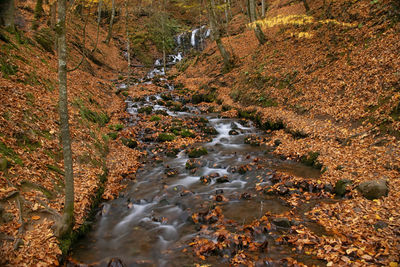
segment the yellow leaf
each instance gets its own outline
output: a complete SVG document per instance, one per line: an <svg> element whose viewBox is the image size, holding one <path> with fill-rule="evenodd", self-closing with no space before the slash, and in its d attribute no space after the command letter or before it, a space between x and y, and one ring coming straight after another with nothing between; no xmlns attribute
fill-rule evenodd
<svg viewBox="0 0 400 267"><path fill-rule="evenodd" d="M31 219L34 220L39 220L40 218L40 216L34 215L36 216L32 216Z"/></svg>
<svg viewBox="0 0 400 267"><path fill-rule="evenodd" d="M331 261L329 262L328 262L326 266L329 267L333 266L333 262Z"/></svg>
<svg viewBox="0 0 400 267"><path fill-rule="evenodd" d="M398 263L396 262L390 262L389 265L389 267L398 267Z"/></svg>

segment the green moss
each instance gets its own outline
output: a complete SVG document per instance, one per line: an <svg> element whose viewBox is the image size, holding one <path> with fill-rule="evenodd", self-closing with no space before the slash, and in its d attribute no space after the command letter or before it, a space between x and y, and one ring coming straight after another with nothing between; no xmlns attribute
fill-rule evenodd
<svg viewBox="0 0 400 267"><path fill-rule="evenodd" d="M122 143L126 146L133 149L137 147L138 143L135 141L129 138L122 137L121 140Z"/></svg>
<svg viewBox="0 0 400 267"><path fill-rule="evenodd" d="M130 94L126 91L124 91L121 93L124 97L128 97L129 95Z"/></svg>
<svg viewBox="0 0 400 267"><path fill-rule="evenodd" d="M301 162L306 165L309 166L319 169L323 168L322 167L322 164L318 162L319 152L315 152L311 151L306 155L303 155L300 159Z"/></svg>
<svg viewBox="0 0 400 267"><path fill-rule="evenodd" d="M202 147L197 147L199 148L195 148L191 150L190 150L188 154L189 158L197 158L202 156L208 154L208 152L206 148Z"/></svg>
<svg viewBox="0 0 400 267"><path fill-rule="evenodd" d="M0 57L0 70L2 73L4 78L8 78L11 75L15 75L18 71L18 66L14 65L13 63L8 60L6 60Z"/></svg>
<svg viewBox="0 0 400 267"><path fill-rule="evenodd" d="M1 154L5 157L12 161L12 162L21 166L25 165L23 163L23 162L16 152L12 149L6 146L6 144L0 141L0 154Z"/></svg>
<svg viewBox="0 0 400 267"><path fill-rule="evenodd" d="M108 115L106 113L102 112L96 112L89 109L84 106L81 106L80 111L81 117L87 120L100 125L100 126L104 126L108 123L110 119Z"/></svg>
<svg viewBox="0 0 400 267"><path fill-rule="evenodd" d="M120 124L113 124L115 125L110 125L107 127L111 130L117 131L121 131L124 127L124 125Z"/></svg>
<svg viewBox="0 0 400 267"><path fill-rule="evenodd" d="M163 142L169 141L173 141L175 139L175 135L173 134L164 133L160 133L158 136L158 141Z"/></svg>
<svg viewBox="0 0 400 267"><path fill-rule="evenodd" d="M53 54L54 54L53 47L54 49L54 39L55 41L54 32L49 28L43 28L34 33L34 39L44 50Z"/></svg>
<svg viewBox="0 0 400 267"><path fill-rule="evenodd" d="M153 115L150 119L150 121L160 121L161 119L162 118L156 115Z"/></svg>
<svg viewBox="0 0 400 267"><path fill-rule="evenodd" d="M64 171L62 170L58 167L54 165L48 164L47 167L49 170L57 173L63 176L64 176Z"/></svg>
<svg viewBox="0 0 400 267"><path fill-rule="evenodd" d="M59 246L62 252L63 258L66 258L71 247L77 240L81 238L88 233L91 228L96 215L98 211L98 207L103 200L102 196L104 192L104 183L107 181L108 171L105 167L102 172L104 173L99 176L99 180L100 184L98 189L96 193L92 199L92 202L89 209L89 212L85 221L78 229L64 236L59 239Z"/></svg>
<svg viewBox="0 0 400 267"><path fill-rule="evenodd" d="M107 136L113 140L117 139L118 135L118 133L114 132L111 132L107 133Z"/></svg>
<svg viewBox="0 0 400 267"><path fill-rule="evenodd" d="M188 137L194 138L196 136L193 132L188 129L183 129L179 132L179 136L180 135L185 138Z"/></svg>
<svg viewBox="0 0 400 267"><path fill-rule="evenodd" d="M151 114L151 113L153 109L153 107L151 106L145 106L147 107L143 107L138 109L138 113L142 113Z"/></svg>

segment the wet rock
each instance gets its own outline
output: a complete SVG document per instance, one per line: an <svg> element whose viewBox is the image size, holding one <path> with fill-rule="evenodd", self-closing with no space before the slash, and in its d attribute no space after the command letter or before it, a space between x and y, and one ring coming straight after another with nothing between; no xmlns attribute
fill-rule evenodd
<svg viewBox="0 0 400 267"><path fill-rule="evenodd" d="M388 225L386 222L382 221L378 221L378 222L374 224L374 228L377 230L379 229L383 229L387 227Z"/></svg>
<svg viewBox="0 0 400 267"><path fill-rule="evenodd" d="M249 193L245 192L241 194L240 197L242 199L247 200L251 199L251 195Z"/></svg>
<svg viewBox="0 0 400 267"><path fill-rule="evenodd" d="M272 187L270 186L267 187L263 189L263 194L268 195L274 195L275 193Z"/></svg>
<svg viewBox="0 0 400 267"><path fill-rule="evenodd" d="M282 185L281 185L279 186L278 186L277 190L276 188L277 192L281 195L284 195L288 193L289 192L288 188Z"/></svg>
<svg viewBox="0 0 400 267"><path fill-rule="evenodd" d="M153 107L151 106L147 106L145 107L139 108L137 112L140 113L142 113L151 114L151 113L153 109Z"/></svg>
<svg viewBox="0 0 400 267"><path fill-rule="evenodd" d="M157 138L158 141L160 142L173 141L175 139L175 135L166 133L160 133Z"/></svg>
<svg viewBox="0 0 400 267"><path fill-rule="evenodd" d="M188 154L189 158L197 158L202 156L208 154L207 149L203 147L197 147L199 148L195 148L189 151Z"/></svg>
<svg viewBox="0 0 400 267"><path fill-rule="evenodd" d="M217 195L215 199L217 202L222 202L223 200L223 196L221 195Z"/></svg>
<svg viewBox="0 0 400 267"><path fill-rule="evenodd" d="M201 175L200 180L201 183L206 185L211 183L212 179L208 176L202 176Z"/></svg>
<svg viewBox="0 0 400 267"><path fill-rule="evenodd" d="M352 181L347 179L342 179L338 181L337 181L335 185L335 193L340 196L346 195L345 194L347 190L346 189L347 185L353 184L352 183Z"/></svg>
<svg viewBox="0 0 400 267"><path fill-rule="evenodd" d="M165 101L169 101L173 99L172 95L171 94L167 94L165 93L160 95L163 100Z"/></svg>
<svg viewBox="0 0 400 267"><path fill-rule="evenodd" d="M368 181L361 183L358 187L358 189L364 197L370 200L377 199L383 196L387 196L387 195L389 191L388 187L388 183L386 180L380 179L382 180L376 180Z"/></svg>
<svg viewBox="0 0 400 267"><path fill-rule="evenodd" d="M137 142L129 138L122 137L121 140L122 144L132 149L136 148L138 144Z"/></svg>
<svg viewBox="0 0 400 267"><path fill-rule="evenodd" d="M167 168L164 170L164 174L168 175L166 176L168 177L172 177L177 175L178 173L179 175L179 171L177 169Z"/></svg>
<svg viewBox="0 0 400 267"><path fill-rule="evenodd" d="M147 134L143 136L142 140L145 142L152 142L156 140L156 137L152 134Z"/></svg>
<svg viewBox="0 0 400 267"><path fill-rule="evenodd" d="M224 175L224 176L217 178L216 181L218 183L225 183L229 182L229 180L228 176Z"/></svg>
<svg viewBox="0 0 400 267"><path fill-rule="evenodd" d="M126 266L120 259L116 258L112 258L108 263L107 267L126 267Z"/></svg>
<svg viewBox="0 0 400 267"><path fill-rule="evenodd" d="M223 194L224 190L223 192L223 189L217 189L216 192L217 195L222 194Z"/></svg>
<svg viewBox="0 0 400 267"><path fill-rule="evenodd" d="M236 123L234 122L231 123L231 128L235 130L239 128L238 127Z"/></svg>
<svg viewBox="0 0 400 267"><path fill-rule="evenodd" d="M168 149L166 152L166 156L171 157L176 157L176 156L179 152L180 150L176 148L170 148L172 149Z"/></svg>
<svg viewBox="0 0 400 267"><path fill-rule="evenodd" d="M290 228L291 226L291 221L290 223L289 219L285 218L277 218L273 219L272 223L277 226L279 227L286 228Z"/></svg>
<svg viewBox="0 0 400 267"><path fill-rule="evenodd" d="M159 109L161 110L157 110L156 109L155 114L159 115L168 116L168 113L164 110Z"/></svg>
<svg viewBox="0 0 400 267"><path fill-rule="evenodd" d="M229 131L229 135L239 135L240 134L237 130L233 129Z"/></svg>
<svg viewBox="0 0 400 267"><path fill-rule="evenodd" d="M248 144L254 146L260 146L261 144L261 139L258 137L254 135L252 135L245 137L244 142L246 144Z"/></svg>
<svg viewBox="0 0 400 267"><path fill-rule="evenodd" d="M210 135L215 135L219 134L217 130L214 127L208 126L204 127L201 128L201 129L203 133Z"/></svg>
<svg viewBox="0 0 400 267"><path fill-rule="evenodd" d="M205 166L206 165L206 161L198 159L190 159L186 162L185 167L187 169L191 169L189 170Z"/></svg>
<svg viewBox="0 0 400 267"><path fill-rule="evenodd" d="M330 193L334 193L335 191L334 187L330 184L326 184L325 183L324 188L325 191Z"/></svg>
<svg viewBox="0 0 400 267"><path fill-rule="evenodd" d="M237 172L240 174L245 174L247 172L252 170L251 166L247 164L248 165L243 165L238 168L237 167Z"/></svg>
<svg viewBox="0 0 400 267"><path fill-rule="evenodd" d="M280 139L276 139L275 141L274 139L274 145L276 146L278 146L283 143L281 141Z"/></svg>

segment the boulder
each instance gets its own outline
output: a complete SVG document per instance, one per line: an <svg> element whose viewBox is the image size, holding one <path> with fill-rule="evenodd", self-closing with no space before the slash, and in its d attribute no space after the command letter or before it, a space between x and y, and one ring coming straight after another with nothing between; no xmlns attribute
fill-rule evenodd
<svg viewBox="0 0 400 267"><path fill-rule="evenodd" d="M342 179L338 181L337 181L335 185L335 193L340 196L341 196L345 195L346 191L347 184L348 185L352 183L352 181L347 179L346 179Z"/></svg>
<svg viewBox="0 0 400 267"><path fill-rule="evenodd" d="M364 182L359 184L358 189L362 195L366 198L370 200L377 199L383 196L387 196L389 190L388 187L388 183L386 180L382 179L380 180L373 180Z"/></svg>
<svg viewBox="0 0 400 267"><path fill-rule="evenodd" d="M291 227L291 223L289 219L285 218L276 218L272 220L273 224L279 227L285 228L289 228Z"/></svg>

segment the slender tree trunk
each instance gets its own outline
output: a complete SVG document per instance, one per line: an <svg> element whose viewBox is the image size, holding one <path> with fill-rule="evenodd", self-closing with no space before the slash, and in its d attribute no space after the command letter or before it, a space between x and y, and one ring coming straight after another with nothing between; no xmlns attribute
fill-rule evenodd
<svg viewBox="0 0 400 267"><path fill-rule="evenodd" d="M207 10L209 14L210 21L210 25L213 38L215 41L222 57L223 59L225 71L231 69L232 65L232 64L229 53L226 50L223 44L220 36L219 27L217 23L217 21L215 11L215 5L214 0L206 0Z"/></svg>
<svg viewBox="0 0 400 267"><path fill-rule="evenodd" d="M14 13L15 11L14 0L0 0L0 26L3 26L8 27L12 29L14 29Z"/></svg>
<svg viewBox="0 0 400 267"><path fill-rule="evenodd" d="M128 8L128 1L130 0L125 0L125 19L126 37L127 56L128 68L128 86L130 85L131 73L131 63L130 46L130 38L128 24L129 11Z"/></svg>
<svg viewBox="0 0 400 267"><path fill-rule="evenodd" d="M102 8L102 2L103 4L102 0L99 0L98 5L98 10L97 27L96 40L95 45L92 51L93 54L97 49L99 35L100 27L101 18Z"/></svg>
<svg viewBox="0 0 400 267"><path fill-rule="evenodd" d="M302 0L303 4L307 13L308 12L310 11L310 8L306 0Z"/></svg>
<svg viewBox="0 0 400 267"><path fill-rule="evenodd" d="M266 14L266 11L265 0L262 0L262 16L261 14L262 18L265 18Z"/></svg>
<svg viewBox="0 0 400 267"><path fill-rule="evenodd" d="M109 44L112 34L112 29L115 16L115 0L112 0L112 12L110 21L109 26L108 32L105 42L107 44Z"/></svg>
<svg viewBox="0 0 400 267"><path fill-rule="evenodd" d="M72 230L72 227L74 223L74 184L73 173L72 156L69 123L67 89L67 58L66 35L66 0L58 0L58 18L56 28L58 44L58 69L59 91L59 105L60 127L61 140L63 149L64 165L65 175L64 173L65 185L65 196L64 211L62 221L58 226L57 233L60 237Z"/></svg>
<svg viewBox="0 0 400 267"><path fill-rule="evenodd" d="M262 45L266 42L266 38L259 24L256 24L256 26L254 30L256 37L261 45ZM249 0L249 6L250 14L249 14L251 23L256 21L256 15L255 0Z"/></svg>
<svg viewBox="0 0 400 267"><path fill-rule="evenodd" d="M256 20L256 11L255 0L249 0L249 13L250 21L253 22Z"/></svg>
<svg viewBox="0 0 400 267"><path fill-rule="evenodd" d="M162 37L163 55L163 65L164 73L166 76L166 63L167 65L166 58L166 47L165 40L166 42L165 24L165 0L164 0L160 3L162 4L161 12L162 34L163 35Z"/></svg>

